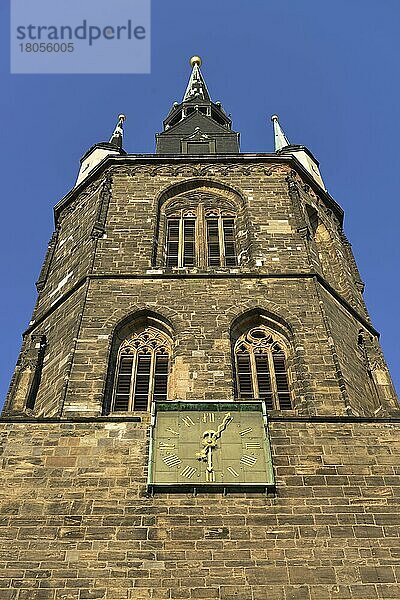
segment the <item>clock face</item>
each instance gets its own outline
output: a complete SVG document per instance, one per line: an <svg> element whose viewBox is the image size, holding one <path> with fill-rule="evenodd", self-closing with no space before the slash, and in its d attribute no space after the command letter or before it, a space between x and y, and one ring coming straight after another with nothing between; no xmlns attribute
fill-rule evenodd
<svg viewBox="0 0 400 600"><path fill-rule="evenodd" d="M170 402L157 405L155 422L152 439L149 484L154 485L166 486L186 484L195 487L204 485L213 486L264 486L273 485L273 476L269 445L263 418L262 402L212 403L192 403Z"/></svg>

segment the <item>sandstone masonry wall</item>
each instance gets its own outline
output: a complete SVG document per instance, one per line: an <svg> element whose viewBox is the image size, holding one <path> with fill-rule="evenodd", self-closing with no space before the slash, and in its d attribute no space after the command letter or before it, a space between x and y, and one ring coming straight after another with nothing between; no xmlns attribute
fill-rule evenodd
<svg viewBox="0 0 400 600"><path fill-rule="evenodd" d="M2 448L0 542L1 600L157 599L284 600L359 599L398 598L400 578L400 535L399 422L331 422L278 419L269 423L276 481L276 495L267 497L261 494L157 494L150 498L146 493L148 433L147 423L118 420L49 422L0 422Z"/></svg>

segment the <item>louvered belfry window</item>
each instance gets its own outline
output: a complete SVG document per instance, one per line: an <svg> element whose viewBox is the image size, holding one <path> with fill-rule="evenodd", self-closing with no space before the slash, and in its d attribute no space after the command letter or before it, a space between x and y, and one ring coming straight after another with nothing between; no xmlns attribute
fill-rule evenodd
<svg viewBox="0 0 400 600"><path fill-rule="evenodd" d="M139 333L136 333L121 344L118 355L117 365L114 389L112 410L116 412L121 411L144 411L149 410L151 400L166 400L170 357L170 347L168 337L154 327L148 327Z"/></svg>
<svg viewBox="0 0 400 600"><path fill-rule="evenodd" d="M199 204L196 209L183 211L167 218L166 237L166 267L233 267L237 266L237 255L235 239L235 215L219 209L205 210L203 205Z"/></svg>
<svg viewBox="0 0 400 600"><path fill-rule="evenodd" d="M292 408L286 363L286 356L282 346L264 326L258 326L253 328L237 340L235 348L236 373L238 394L240 398L259 398L265 401L268 409L288 410Z"/></svg>
<svg viewBox="0 0 400 600"><path fill-rule="evenodd" d="M208 266L219 266L236 267L237 261L235 243L235 230L234 217L225 215L217 210L206 212L207 248L207 260Z"/></svg>

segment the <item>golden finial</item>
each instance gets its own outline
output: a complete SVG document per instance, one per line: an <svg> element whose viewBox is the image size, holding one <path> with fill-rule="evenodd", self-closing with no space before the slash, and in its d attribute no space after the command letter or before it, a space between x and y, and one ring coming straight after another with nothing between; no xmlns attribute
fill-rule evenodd
<svg viewBox="0 0 400 600"><path fill-rule="evenodd" d="M202 59L198 56L192 56L190 59L190 64L192 68L196 65L197 65L200 67L202 63Z"/></svg>
<svg viewBox="0 0 400 600"><path fill-rule="evenodd" d="M120 114L118 117L118 120L124 122L126 120L126 116L124 114Z"/></svg>

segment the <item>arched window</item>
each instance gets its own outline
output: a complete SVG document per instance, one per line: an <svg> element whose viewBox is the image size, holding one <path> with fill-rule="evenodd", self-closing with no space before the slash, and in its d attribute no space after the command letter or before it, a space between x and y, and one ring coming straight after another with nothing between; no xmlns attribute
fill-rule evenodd
<svg viewBox="0 0 400 600"><path fill-rule="evenodd" d="M145 411L149 409L152 400L166 400L171 351L169 339L165 334L154 327L148 326L132 335L121 343L118 353L111 410L116 412L121 411Z"/></svg>
<svg viewBox="0 0 400 600"><path fill-rule="evenodd" d="M219 266L236 267L237 261L235 243L235 222L234 215L223 212L217 209L206 211L205 216L205 220L207 235L207 248L206 250L208 266Z"/></svg>
<svg viewBox="0 0 400 600"><path fill-rule="evenodd" d="M168 218L167 223L166 258L166 267L191 267L196 265L195 243L196 237L196 213L193 211L181 211L180 214Z"/></svg>
<svg viewBox="0 0 400 600"><path fill-rule="evenodd" d="M241 335L236 342L234 349L238 395L242 398L259 398L265 400L268 409L287 410L292 408L287 372L285 351L282 344L278 342L266 327L259 325L251 329L246 333Z"/></svg>
<svg viewBox="0 0 400 600"><path fill-rule="evenodd" d="M180 211L167 215L165 262L166 267L191 267L195 266L206 267L237 267L237 253L235 239L235 214L227 210L216 208L208 208L201 202L193 209Z"/></svg>

